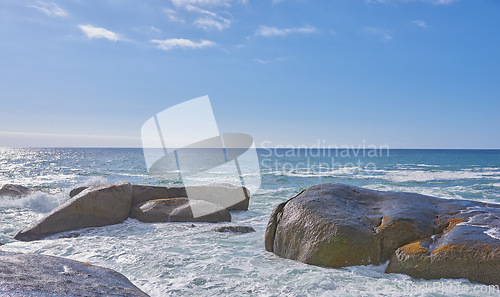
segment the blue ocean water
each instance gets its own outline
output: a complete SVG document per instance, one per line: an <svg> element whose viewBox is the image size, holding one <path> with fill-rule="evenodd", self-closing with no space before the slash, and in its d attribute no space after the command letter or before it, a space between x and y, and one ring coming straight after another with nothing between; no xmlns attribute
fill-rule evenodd
<svg viewBox="0 0 500 297"><path fill-rule="evenodd" d="M304 188L326 182L343 183L379 190L406 191L445 198L466 199L500 203L500 150L437 150L339 149L259 149L258 153L262 179L260 189L252 195L249 211L233 212L233 224L253 226L258 232L247 234L229 234L212 232L213 224L198 223L194 229L188 223L169 223L147 224L130 219L121 224L105 227L84 229L78 238L60 238L56 235L44 240L32 242L19 242L12 239L16 233L69 198L69 190L75 186L123 182L167 186L181 184L180 180L148 176L142 149L78 149L66 148L22 149L0 148L0 185L11 183L42 189L47 193L37 193L21 199L0 201L0 242L6 243L0 249L9 251L28 252L66 257L114 269L124 274L136 285L153 296L363 296L499 296L499 291L490 291L465 280L416 280L404 275L383 273L385 266L361 266L333 269L312 266L280 258L265 251L263 241L265 229L272 209ZM223 181L225 172L219 172L215 179L206 182ZM499 236L499 230L491 230L491 236Z"/></svg>

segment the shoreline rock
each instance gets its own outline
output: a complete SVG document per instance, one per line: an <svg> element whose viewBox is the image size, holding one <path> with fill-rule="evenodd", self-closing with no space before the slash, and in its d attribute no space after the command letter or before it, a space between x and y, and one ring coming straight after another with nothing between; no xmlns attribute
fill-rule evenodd
<svg viewBox="0 0 500 297"><path fill-rule="evenodd" d="M127 219L129 216L131 205L131 185L127 183L117 185L111 184L105 184L88 188L66 202L56 208L41 220L30 226L17 234L14 239L25 241L37 240L56 233L90 227L98 227L120 223Z"/></svg>
<svg viewBox="0 0 500 297"><path fill-rule="evenodd" d="M4 184L0 189L0 198L5 197L12 199L20 198L37 192L43 192L42 190L38 189L34 189L25 187L21 185L13 184Z"/></svg>
<svg viewBox="0 0 500 297"><path fill-rule="evenodd" d="M223 222L231 222L231 216L228 210L219 205L200 200L190 200L189 198L180 198L172 198L152 200L134 206L131 211L130 217L137 219L143 222L153 223L156 222L208 222L212 223ZM209 210L207 215L194 218L191 207L199 207Z"/></svg>
<svg viewBox="0 0 500 297"><path fill-rule="evenodd" d="M416 278L466 278L472 281L496 285L500 285L500 240L491 237L483 232L489 228L500 228L500 205L470 201L443 199L411 193L374 191L342 184L322 184L308 188L274 209L268 224L265 237L265 249L279 256L310 264L337 268L356 265L378 265L390 260L386 273L404 273Z"/></svg>
<svg viewBox="0 0 500 297"><path fill-rule="evenodd" d="M212 231L216 232L229 233L249 233L256 232L256 231L253 227L249 226L223 226L212 229Z"/></svg>
<svg viewBox="0 0 500 297"><path fill-rule="evenodd" d="M32 254L25 254L5 252L0 251L0 294L10 296L39 296L43 295L58 296L118 296L133 297L138 296L145 297L149 296L134 285L123 275L113 270L106 268L64 258L44 255Z"/></svg>

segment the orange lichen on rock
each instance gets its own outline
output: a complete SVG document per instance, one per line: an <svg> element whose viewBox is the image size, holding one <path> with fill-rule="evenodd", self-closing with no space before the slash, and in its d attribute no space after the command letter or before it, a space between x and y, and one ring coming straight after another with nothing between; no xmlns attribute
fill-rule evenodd
<svg viewBox="0 0 500 297"><path fill-rule="evenodd" d="M444 230L443 233L446 233L452 230L456 225L465 221L465 219L463 218L450 218L445 221L449 224L448 225Z"/></svg>
<svg viewBox="0 0 500 297"><path fill-rule="evenodd" d="M389 220L390 219L386 216L383 216L380 224L376 229L376 231L379 232L383 230L384 228L388 227L389 224L387 224Z"/></svg>
<svg viewBox="0 0 500 297"><path fill-rule="evenodd" d="M427 248L421 245L425 241L429 241L429 239L425 239L427 240L421 240L413 242L409 244L405 245L400 248L401 251L408 255L415 255L428 252L428 248Z"/></svg>
<svg viewBox="0 0 500 297"><path fill-rule="evenodd" d="M433 254L441 252L446 252L457 251L462 250L467 248L467 245L452 245L448 244L446 245L445 245L432 251Z"/></svg>

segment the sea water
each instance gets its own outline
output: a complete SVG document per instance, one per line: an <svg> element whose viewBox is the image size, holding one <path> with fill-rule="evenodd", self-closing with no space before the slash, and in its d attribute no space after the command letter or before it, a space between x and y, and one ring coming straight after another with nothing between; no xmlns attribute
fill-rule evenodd
<svg viewBox="0 0 500 297"><path fill-rule="evenodd" d="M446 296L500 296L500 291L463 280L418 280L402 274L384 274L385 266L358 266L335 269L313 266L278 257L264 250L264 232L273 208L305 188L322 183L344 183L376 190L407 191L444 198L463 199L500 203L500 150L381 150L377 151L302 149L258 149L261 172L261 185L259 190L251 196L249 210L232 212L232 224L252 226L257 232L245 234L219 233L211 231L215 226L228 224L190 223L143 223L131 218L118 225L78 230L82 234L75 238L60 238L61 233L35 242L21 242L13 239L15 234L68 199L70 188L106 183L130 182L135 184L179 186L181 181L148 176L142 149L75 149L59 148L37 149L19 149L1 148L0 153L0 184L13 183L45 190L20 199L0 201L0 242L5 243L0 250L60 256L111 268L125 275L137 286L152 296ZM224 181L224 172L220 172L214 179L206 182ZM500 230L490 229L488 235L498 238Z"/></svg>

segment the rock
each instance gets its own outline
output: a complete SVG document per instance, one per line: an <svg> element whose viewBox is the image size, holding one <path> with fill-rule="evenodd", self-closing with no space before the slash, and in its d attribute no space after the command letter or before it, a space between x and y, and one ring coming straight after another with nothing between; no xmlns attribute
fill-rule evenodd
<svg viewBox="0 0 500 297"><path fill-rule="evenodd" d="M165 187L152 186L138 185L132 185L132 206L146 202L150 200L160 199L167 198L167 188Z"/></svg>
<svg viewBox="0 0 500 297"><path fill-rule="evenodd" d="M11 184L4 184L0 189L0 197L18 198L24 196L37 192L41 192L41 190L37 189L32 189L25 187L21 185Z"/></svg>
<svg viewBox="0 0 500 297"><path fill-rule="evenodd" d="M229 184L208 184L210 185L182 187L166 187L139 185L132 185L132 206L152 200L170 198L188 197L192 200L202 200L220 205L231 211L232 210L248 210L250 192L245 187L239 187Z"/></svg>
<svg viewBox="0 0 500 297"><path fill-rule="evenodd" d="M72 189L69 194L70 198L72 198L80 193L84 190L88 188L87 186L82 186L84 187L80 187Z"/></svg>
<svg viewBox="0 0 500 297"><path fill-rule="evenodd" d="M190 200L187 198L167 198L148 201L133 207L131 213L131 217L139 220L143 222L210 222L214 223L216 222L231 221L231 214L224 208L215 204L200 200ZM194 218L190 207L201 207L207 210L208 215Z"/></svg>
<svg viewBox="0 0 500 297"><path fill-rule="evenodd" d="M20 254L16 253L0 252L0 294L3 296L51 296L149 296L136 287L123 275L113 270L85 263L58 257L34 254Z"/></svg>
<svg viewBox="0 0 500 297"><path fill-rule="evenodd" d="M78 232L68 232L70 233L60 235L58 238L75 238L80 236L81 234Z"/></svg>
<svg viewBox="0 0 500 297"><path fill-rule="evenodd" d="M407 274L415 278L433 279L440 278L466 278L473 282L500 286L500 240L487 234L491 227L499 228L500 222L500 210L486 206L477 206L463 210L459 213L452 213L444 218L440 217L438 221L438 234L429 238L422 239L400 247L391 258L386 272Z"/></svg>
<svg viewBox="0 0 500 297"><path fill-rule="evenodd" d="M127 219L130 211L132 197L131 192L131 186L128 182L121 184L105 184L88 188L55 209L41 220L33 225L18 233L15 237L15 239L26 241L37 240L55 233L90 227L97 227L120 223Z"/></svg>
<svg viewBox="0 0 500 297"><path fill-rule="evenodd" d="M500 228L500 206L471 201L442 199L411 193L387 192L369 190L341 184L321 184L307 189L275 208L266 229L265 242L266 249L282 257L297 260L305 263L336 268L355 265L381 264L391 259L386 272L405 273L418 278L467 278L473 281L491 284L500 282L500 241L483 233L487 228ZM476 220L482 215L484 217L477 226L463 225L465 221Z"/></svg>
<svg viewBox="0 0 500 297"><path fill-rule="evenodd" d="M250 193L245 187L237 186L231 184L223 183L221 184L212 184L200 186L190 186L186 188L186 193L191 200L202 200L220 205L230 211L235 210L248 210Z"/></svg>
<svg viewBox="0 0 500 297"><path fill-rule="evenodd" d="M223 227L218 227L211 230L213 231L218 232L222 232L241 233L247 233L256 232L254 228L249 226L221 226Z"/></svg>

